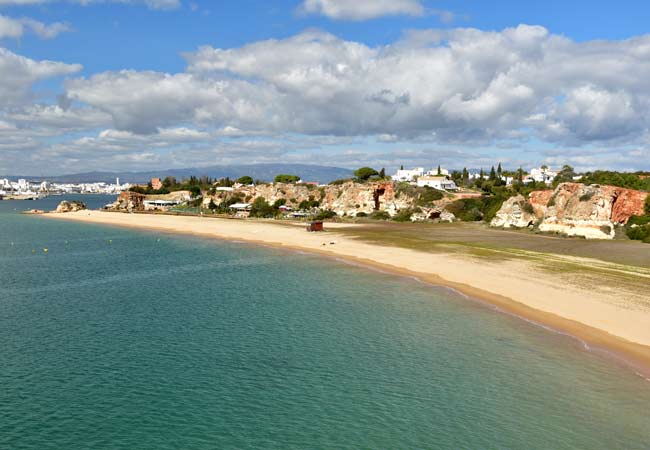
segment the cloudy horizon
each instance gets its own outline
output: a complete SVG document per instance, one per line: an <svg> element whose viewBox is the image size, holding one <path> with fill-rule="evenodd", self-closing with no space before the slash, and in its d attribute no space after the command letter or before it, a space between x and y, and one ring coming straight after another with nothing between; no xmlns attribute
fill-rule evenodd
<svg viewBox="0 0 650 450"><path fill-rule="evenodd" d="M650 170L650 151L647 143L650 126L650 36L638 29L634 35L620 29L571 30L533 11L521 11L501 24L486 10L472 10L469 2L401 0L294 0L268 4L251 1L218 10L213 2L171 0L113 1L0 0L0 170L0 174L59 174L99 170L131 171L270 162L317 164L350 168L366 165L381 167L445 165L453 168L488 167L499 162L508 168L571 164L578 169Z"/></svg>

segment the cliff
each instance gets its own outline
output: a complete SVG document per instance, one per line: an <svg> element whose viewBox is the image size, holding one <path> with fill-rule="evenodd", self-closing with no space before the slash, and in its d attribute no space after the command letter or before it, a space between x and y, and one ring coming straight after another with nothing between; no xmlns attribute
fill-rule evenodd
<svg viewBox="0 0 650 450"><path fill-rule="evenodd" d="M533 225L537 220L533 207L527 201L522 195L518 195L505 201L493 220L491 222L491 226L495 227L512 228L524 228Z"/></svg>
<svg viewBox="0 0 650 450"><path fill-rule="evenodd" d="M644 214L644 202L649 193L612 186L588 185L576 183L562 183L553 191L539 191L531 193L527 202L536 219L540 221L539 230L546 232L555 232L573 236L579 236L591 239L611 239L615 237L615 226L626 224L630 217ZM492 225L507 227L521 227L526 221L519 218L516 208L521 206L521 199L505 202Z"/></svg>
<svg viewBox="0 0 650 450"><path fill-rule="evenodd" d="M412 220L438 219L443 220L454 219L449 214L445 214L442 207L447 200L443 198L429 201L425 196L427 192L422 188L409 187L405 188L398 187L391 181L380 181L364 183L350 181L342 184L319 186L300 184L277 183L252 186L243 186L231 191L218 191L213 195L204 197L204 206L208 206L211 201L218 205L233 198L249 203L260 197L272 204L278 200L286 200L286 205L297 210L302 202L318 202L320 209L331 210L340 216L350 216L354 217L360 214L369 215L377 211L385 212L392 217L405 210L413 210Z"/></svg>

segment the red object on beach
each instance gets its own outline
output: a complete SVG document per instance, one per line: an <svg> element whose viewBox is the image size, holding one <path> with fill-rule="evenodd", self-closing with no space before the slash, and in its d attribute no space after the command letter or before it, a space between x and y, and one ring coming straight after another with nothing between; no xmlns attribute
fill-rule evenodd
<svg viewBox="0 0 650 450"><path fill-rule="evenodd" d="M315 221L310 223L307 227L307 231L309 232L313 232L324 231L323 221Z"/></svg>

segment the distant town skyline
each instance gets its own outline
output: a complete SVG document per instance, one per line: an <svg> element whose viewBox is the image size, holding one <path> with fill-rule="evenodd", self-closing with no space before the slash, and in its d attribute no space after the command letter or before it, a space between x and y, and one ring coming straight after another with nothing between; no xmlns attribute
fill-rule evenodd
<svg viewBox="0 0 650 450"><path fill-rule="evenodd" d="M138 171L219 165L280 162L353 168L365 165L390 168L427 166L433 161L451 168L489 167L500 161L507 168L572 165L577 169L650 170L650 149L647 144L650 127L650 36L646 19L649 6L637 1L550 1L538 6L512 0L481 2L466 0L301 0L224 2L173 0L0 0L0 175L56 175L92 171Z"/></svg>

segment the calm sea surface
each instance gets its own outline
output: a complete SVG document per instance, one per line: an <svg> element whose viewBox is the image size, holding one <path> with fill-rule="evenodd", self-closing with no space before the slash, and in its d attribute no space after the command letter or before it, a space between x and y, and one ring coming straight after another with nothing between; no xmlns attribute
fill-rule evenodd
<svg viewBox="0 0 650 450"><path fill-rule="evenodd" d="M40 217L18 215L14 208L53 208L61 197L35 202L0 202L0 449L543 449L650 449L650 383L627 370L582 350L578 342L500 313L447 290L309 255L199 238L46 220ZM108 202L108 197L82 197L95 208Z"/></svg>

